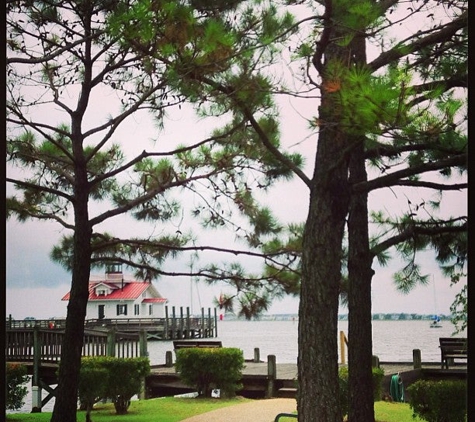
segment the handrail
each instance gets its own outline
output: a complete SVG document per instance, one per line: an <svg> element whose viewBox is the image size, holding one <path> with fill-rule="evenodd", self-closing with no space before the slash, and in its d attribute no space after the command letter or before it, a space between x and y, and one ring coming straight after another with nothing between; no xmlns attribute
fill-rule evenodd
<svg viewBox="0 0 475 422"><path fill-rule="evenodd" d="M46 362L56 363L60 361L64 331L60 330L48 330L37 327L29 329L6 329L5 356L7 361L33 361L35 355L37 354L39 361ZM131 357L146 356L146 342L144 333L130 333L118 332L114 330L108 332L91 330L85 330L83 339L82 356L102 356Z"/></svg>
<svg viewBox="0 0 475 422"><path fill-rule="evenodd" d="M278 422L281 417L288 417L298 419L298 415L293 413L281 413L277 415L274 421L274 422Z"/></svg>

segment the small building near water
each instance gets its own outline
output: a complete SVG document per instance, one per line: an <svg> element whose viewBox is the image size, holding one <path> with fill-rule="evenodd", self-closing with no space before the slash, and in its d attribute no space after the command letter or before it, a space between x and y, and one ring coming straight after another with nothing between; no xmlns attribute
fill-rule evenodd
<svg viewBox="0 0 475 422"><path fill-rule="evenodd" d="M168 302L167 298L162 297L153 284L149 281L142 281L126 280L122 271L122 266L119 264L109 265L106 271L105 276L93 281L92 279L89 284L89 295L86 314L86 320L99 319L122 319L165 318L165 306ZM61 300L68 301L70 297L70 291Z"/></svg>

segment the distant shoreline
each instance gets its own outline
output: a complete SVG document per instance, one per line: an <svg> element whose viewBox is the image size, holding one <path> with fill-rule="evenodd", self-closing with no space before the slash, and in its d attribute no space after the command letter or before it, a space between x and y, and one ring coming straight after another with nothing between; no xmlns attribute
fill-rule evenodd
<svg viewBox="0 0 475 422"><path fill-rule="evenodd" d="M434 319L434 314L397 313L376 313L372 315L372 320L377 321L409 321L420 320L429 321ZM256 321L294 321L298 320L298 314L265 314L253 319ZM238 317L232 314L225 314L223 321L244 321L247 319L240 317ZM450 321L452 317L451 315L447 315L437 314L438 318L442 321ZM338 314L338 320L343 321L348 321L348 314Z"/></svg>

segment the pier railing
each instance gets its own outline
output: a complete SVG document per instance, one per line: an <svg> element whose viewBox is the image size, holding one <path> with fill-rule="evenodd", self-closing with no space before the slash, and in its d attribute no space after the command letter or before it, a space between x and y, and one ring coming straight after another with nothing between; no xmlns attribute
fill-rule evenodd
<svg viewBox="0 0 475 422"><path fill-rule="evenodd" d="M19 362L32 361L54 363L58 363L60 359L63 345L64 331L60 330L43 329L39 327L32 327L34 328L6 329L5 356L6 361ZM123 333L112 330L107 332L103 331L85 330L82 351L82 356L104 356L131 357L146 356L147 353L146 338L144 333Z"/></svg>
<svg viewBox="0 0 475 422"><path fill-rule="evenodd" d="M217 312L214 308L214 315L209 307L206 315L204 308L201 308L201 316L191 315L189 306L185 309L180 307L178 313L173 305L171 308L171 313L166 305L165 310L165 316L160 318L113 318L91 319L85 320L85 328L104 331L113 329L117 331L135 333L145 330L149 340L166 340L217 337ZM55 330L64 330L66 326L66 319L57 319L39 320L35 319L15 320L10 317L6 319L6 329L30 329L35 328Z"/></svg>

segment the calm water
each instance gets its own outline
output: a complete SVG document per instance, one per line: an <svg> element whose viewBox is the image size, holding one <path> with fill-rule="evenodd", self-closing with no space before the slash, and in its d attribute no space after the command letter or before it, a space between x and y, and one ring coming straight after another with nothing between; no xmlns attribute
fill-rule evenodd
<svg viewBox="0 0 475 422"><path fill-rule="evenodd" d="M218 340L222 341L224 347L235 347L243 349L245 359L252 359L254 355L254 348L259 348L261 360L266 360L267 355L274 354L278 363L297 363L298 343L297 337L298 321L218 321ZM408 362L412 360L413 349L421 349L422 362L440 362L439 337L450 337L454 330L453 325L448 321L442 321L442 328L430 328L430 321L373 321L373 354L379 357L380 361ZM165 364L165 352L173 349L173 342L148 342L148 348L151 364ZM339 330L344 332L348 337L348 326L347 321L339 321ZM459 334L463 336L467 334Z"/></svg>
<svg viewBox="0 0 475 422"><path fill-rule="evenodd" d="M440 362L439 337L450 337L455 329L449 321L442 321L442 328L430 328L430 321L373 321L373 354L379 357L381 362L412 362L412 349L420 349L423 362ZM254 355L254 348L260 348L260 360L265 360L270 353L276 356L277 363L296 363L298 351L297 336L298 322L294 321L218 321L218 340L222 341L224 347L236 347L242 349L246 359L252 359ZM165 364L165 352L173 350L173 343L169 341L163 342L152 341L147 344L151 365ZM31 412L31 395L28 395L24 407L19 412ZM339 321L339 330L344 332L348 337L348 328L347 321ZM43 411L52 411L54 404L54 398L44 407ZM466 336L465 332L457 336ZM45 390L42 398L46 396Z"/></svg>

